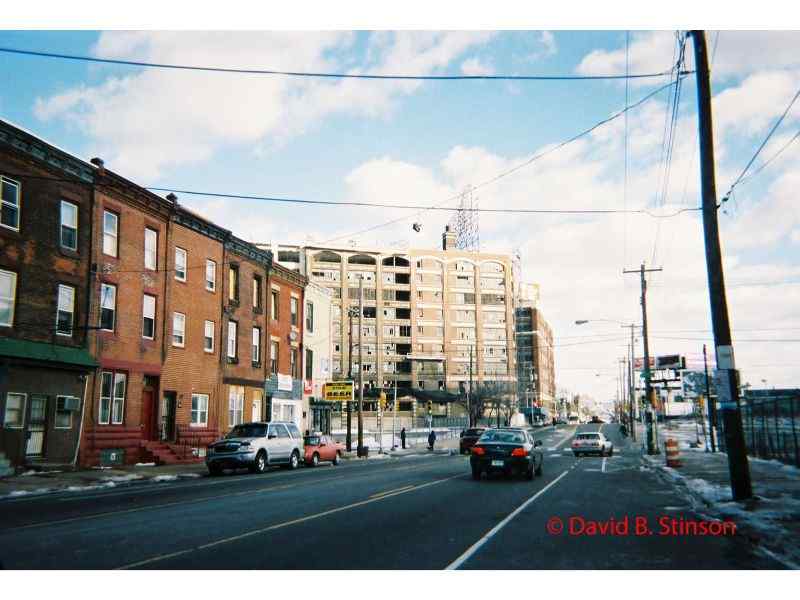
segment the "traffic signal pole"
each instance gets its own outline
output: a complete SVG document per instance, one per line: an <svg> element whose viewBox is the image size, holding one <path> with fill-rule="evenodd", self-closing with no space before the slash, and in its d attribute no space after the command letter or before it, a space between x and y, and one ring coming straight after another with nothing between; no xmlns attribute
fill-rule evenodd
<svg viewBox="0 0 800 600"><path fill-rule="evenodd" d="M735 364L728 313L717 216L718 205L716 192L709 66L705 32L701 30L692 30L689 34L693 40L697 87L702 209L707 273L716 356L717 376L717 389L725 437L733 500L742 500L752 497L752 487L748 460L741 418L739 394L739 379Z"/></svg>

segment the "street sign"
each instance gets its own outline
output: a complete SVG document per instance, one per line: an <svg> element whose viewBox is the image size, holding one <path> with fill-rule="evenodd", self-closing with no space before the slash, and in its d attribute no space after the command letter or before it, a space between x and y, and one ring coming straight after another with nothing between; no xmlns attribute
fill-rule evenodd
<svg viewBox="0 0 800 600"><path fill-rule="evenodd" d="M325 401L334 402L340 402L352 401L354 397L354 387L352 381L338 381L336 382L326 382L323 386L323 397Z"/></svg>
<svg viewBox="0 0 800 600"><path fill-rule="evenodd" d="M656 369L668 369L677 370L686 369L686 360L684 356L678 355L667 355L656 357Z"/></svg>

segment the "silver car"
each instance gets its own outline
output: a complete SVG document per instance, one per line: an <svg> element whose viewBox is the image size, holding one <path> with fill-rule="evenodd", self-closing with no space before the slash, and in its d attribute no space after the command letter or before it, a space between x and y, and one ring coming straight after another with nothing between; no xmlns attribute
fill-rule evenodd
<svg viewBox="0 0 800 600"><path fill-rule="evenodd" d="M303 437L294 422L253 422L236 425L223 439L208 445L205 462L211 475L218 475L226 468L237 468L246 467L256 473L264 473L270 465L280 465L292 469L297 468L303 455Z"/></svg>
<svg viewBox="0 0 800 600"><path fill-rule="evenodd" d="M573 452L576 457L584 455L595 454L602 456L613 456L613 443L605 437L603 433L599 432L582 432L576 434L571 446Z"/></svg>

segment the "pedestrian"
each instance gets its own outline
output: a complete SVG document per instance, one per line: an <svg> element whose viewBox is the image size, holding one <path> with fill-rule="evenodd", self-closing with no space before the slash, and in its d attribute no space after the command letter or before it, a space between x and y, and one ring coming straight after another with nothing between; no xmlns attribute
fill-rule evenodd
<svg viewBox="0 0 800 600"><path fill-rule="evenodd" d="M406 449L406 432L405 427L402 427L400 433L402 449Z"/></svg>
<svg viewBox="0 0 800 600"><path fill-rule="evenodd" d="M432 428L431 430L428 437L429 450L433 451L436 439L436 434L435 432Z"/></svg>

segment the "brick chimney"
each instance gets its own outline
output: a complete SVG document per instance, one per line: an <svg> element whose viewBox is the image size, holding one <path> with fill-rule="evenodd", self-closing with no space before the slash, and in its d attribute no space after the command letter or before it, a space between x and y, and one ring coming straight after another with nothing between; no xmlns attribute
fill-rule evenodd
<svg viewBox="0 0 800 600"><path fill-rule="evenodd" d="M450 225L446 225L445 230L442 236L442 246L445 251L456 248L456 233L450 229Z"/></svg>

